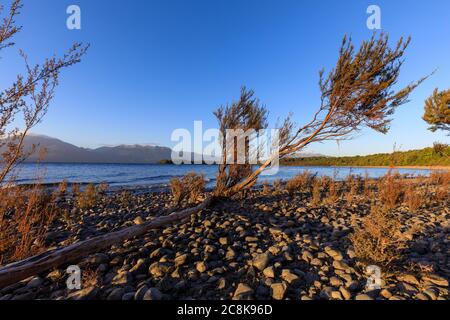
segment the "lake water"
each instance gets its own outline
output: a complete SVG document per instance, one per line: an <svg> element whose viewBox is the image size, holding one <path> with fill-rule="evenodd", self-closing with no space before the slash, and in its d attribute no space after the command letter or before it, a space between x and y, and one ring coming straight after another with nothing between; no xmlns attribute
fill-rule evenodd
<svg viewBox="0 0 450 320"><path fill-rule="evenodd" d="M76 164L62 163L34 164L26 163L19 166L18 183L23 184L35 182L37 177L41 177L41 182L49 184L57 183L63 180L85 184L90 182L95 183L106 182L113 187L126 187L130 188L151 187L162 187L167 186L171 178L175 177L179 177L193 171L204 174L209 186L214 184L217 170L217 166L199 165L121 164ZM280 167L279 171L276 175L268 176L260 176L259 182L265 181L272 182L276 179L280 179L287 180L304 171L308 170L313 174L320 176L327 176L331 177L336 176L337 179L344 179L350 174L363 176L367 172L370 178L377 178L386 174L389 169L385 168L359 168L341 167L337 168L329 167ZM430 170L414 169L394 169L401 174L416 175L428 175Z"/></svg>

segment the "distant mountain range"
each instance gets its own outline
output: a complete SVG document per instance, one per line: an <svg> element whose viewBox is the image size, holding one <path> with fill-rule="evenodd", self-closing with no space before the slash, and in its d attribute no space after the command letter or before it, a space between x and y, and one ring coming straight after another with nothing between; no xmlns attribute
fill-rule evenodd
<svg viewBox="0 0 450 320"><path fill-rule="evenodd" d="M171 149L166 147L139 145L123 145L108 147L102 147L94 149L84 148L79 147L52 137L34 134L26 136L24 150L31 150L33 144L39 147L39 149L45 148L46 152L45 157L42 162L71 163L159 163L159 161L171 158ZM39 157L39 153L35 151L25 162L36 162Z"/></svg>
<svg viewBox="0 0 450 320"><path fill-rule="evenodd" d="M79 147L61 140L43 135L30 134L25 138L24 150L31 150L33 145L37 145L39 149L45 148L46 152L44 159L40 162L69 163L113 163L134 164L157 163L162 161L171 159L172 150L168 147L141 145L124 145L101 147L93 149ZM39 159L39 152L34 152L25 162L37 162ZM316 154L302 154L295 157L302 157L321 156Z"/></svg>

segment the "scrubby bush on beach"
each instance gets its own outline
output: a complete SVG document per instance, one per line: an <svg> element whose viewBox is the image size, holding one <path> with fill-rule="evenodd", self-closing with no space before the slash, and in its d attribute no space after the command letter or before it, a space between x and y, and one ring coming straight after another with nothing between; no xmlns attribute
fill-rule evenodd
<svg viewBox="0 0 450 320"><path fill-rule="evenodd" d="M404 200L406 204L411 211L412 212L417 212L417 211L422 205L424 201L424 198L422 193L417 190L416 185L412 182L408 183L405 189L404 196Z"/></svg>
<svg viewBox="0 0 450 320"><path fill-rule="evenodd" d="M388 172L385 176L378 181L378 190L380 199L384 207L384 209L389 210L395 208L399 202L402 194L403 186L401 177L399 175Z"/></svg>
<svg viewBox="0 0 450 320"><path fill-rule="evenodd" d="M67 195L68 188L68 184L66 180L64 180L58 184L58 187L57 194L60 198L64 199Z"/></svg>
<svg viewBox="0 0 450 320"><path fill-rule="evenodd" d="M192 172L187 174L183 177L181 179L177 178L172 178L170 182L170 186L174 205L178 206L185 200L190 204L197 202L200 197L204 191L205 185L204 175Z"/></svg>
<svg viewBox="0 0 450 320"><path fill-rule="evenodd" d="M57 210L54 197L39 185L35 185L29 188L25 187L9 187L0 190L0 264L16 261L38 253L45 249L44 242L44 237L50 226L57 214Z"/></svg>
<svg viewBox="0 0 450 320"><path fill-rule="evenodd" d="M286 189L290 195L292 195L296 193L301 191L308 190L309 187L313 178L311 174L308 170L305 171L295 176L286 183Z"/></svg>
<svg viewBox="0 0 450 320"><path fill-rule="evenodd" d="M314 206L318 206L321 202L321 194L322 184L321 179L315 178L312 183L311 190L311 205Z"/></svg>
<svg viewBox="0 0 450 320"><path fill-rule="evenodd" d="M364 217L360 226L356 226L354 232L350 237L356 256L362 261L369 263L373 263L380 266L388 266L396 259L400 256L400 252L405 240L400 230L401 226L400 218L389 211L381 208L377 206L373 206L370 213Z"/></svg>
<svg viewBox="0 0 450 320"><path fill-rule="evenodd" d="M268 195L270 194L270 185L268 181L264 181L262 184L262 194L267 196Z"/></svg>
<svg viewBox="0 0 450 320"><path fill-rule="evenodd" d="M337 184L339 184L333 179L329 179L328 182L328 193L326 197L326 203L332 205L334 205L337 201L339 198L339 188Z"/></svg>
<svg viewBox="0 0 450 320"><path fill-rule="evenodd" d="M120 193L117 197L116 200L119 205L125 208L129 207L132 202L132 194L128 191L125 190L121 192Z"/></svg>
<svg viewBox="0 0 450 320"><path fill-rule="evenodd" d="M86 187L84 191L77 195L76 202L78 208L82 209L86 209L91 208L95 206L98 200L99 196L94 184L90 183Z"/></svg>
<svg viewBox="0 0 450 320"><path fill-rule="evenodd" d="M109 188L109 184L106 182L101 182L101 183L97 185L96 189L98 193L98 194L103 195L105 195L107 192Z"/></svg>
<svg viewBox="0 0 450 320"><path fill-rule="evenodd" d="M360 183L361 185L360 177L354 177L353 175L349 175L346 180L345 187L346 185L346 201L349 203L353 203L360 189Z"/></svg>
<svg viewBox="0 0 450 320"><path fill-rule="evenodd" d="M280 179L275 179L273 183L273 192L274 194L278 194L282 192L283 188L283 181Z"/></svg>

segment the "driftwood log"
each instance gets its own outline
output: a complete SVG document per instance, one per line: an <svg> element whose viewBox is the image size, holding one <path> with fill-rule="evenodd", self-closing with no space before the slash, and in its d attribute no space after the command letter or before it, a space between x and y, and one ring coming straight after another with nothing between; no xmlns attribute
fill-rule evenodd
<svg viewBox="0 0 450 320"><path fill-rule="evenodd" d="M173 223L178 222L210 206L215 198L211 196L195 207L185 209L166 216L162 216L142 224L129 227L110 233L75 243L61 248L57 248L29 258L5 266L0 269L0 288L16 283L29 277L59 266L76 261L81 258L128 239L146 234L149 230L160 228Z"/></svg>

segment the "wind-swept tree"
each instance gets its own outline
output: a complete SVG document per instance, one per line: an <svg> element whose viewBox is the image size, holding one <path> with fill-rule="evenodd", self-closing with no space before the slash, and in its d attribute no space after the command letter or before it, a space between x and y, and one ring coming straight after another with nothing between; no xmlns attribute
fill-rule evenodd
<svg viewBox="0 0 450 320"><path fill-rule="evenodd" d="M300 151L312 143L330 140L340 140L349 139L363 128L369 128L381 133L387 133L394 112L398 107L408 102L409 95L426 77L399 89L395 88L398 80L403 62L403 56L410 42L410 37L405 41L402 37L394 47L390 48L388 35L382 33L378 38L374 35L356 50L351 40L344 36L336 66L326 77L321 70L319 83L321 98L319 106L311 121L296 129L288 116L280 130L280 147L278 151L257 169L233 184L229 184L227 190L222 190L221 195L233 195L241 190L252 186L258 177L271 163L274 157L282 158ZM227 124L221 119L228 119L227 115L235 112L230 107L218 121L221 128ZM258 105L248 111L254 114L262 113L263 109ZM246 118L245 114L240 118Z"/></svg>
<svg viewBox="0 0 450 320"><path fill-rule="evenodd" d="M241 95L239 100L227 106L220 106L214 113L219 123L219 129L221 136L221 145L222 151L221 162L218 169L216 188L216 194L220 195L241 180L251 174L252 170L251 158L255 156L258 150L251 150L251 146L257 138L254 133L260 130L267 128L267 110L258 100L254 98L254 92L243 87L241 90Z"/></svg>
<svg viewBox="0 0 450 320"><path fill-rule="evenodd" d="M24 142L29 131L39 123L45 115L54 96L61 70L77 63L87 50L87 46L76 43L60 58L48 58L41 64L32 65L23 51L19 52L24 61L25 74L18 74L8 87L0 90L0 149L3 151L0 158L0 185L5 183L7 176L13 171L16 166L35 150L24 150ZM0 56L6 49L15 46L14 37L21 31L22 27L16 25L15 19L20 13L23 3L19 0L14 0L0 23ZM22 116L23 127L19 128L15 126L18 116ZM0 6L0 18L4 11L4 7Z"/></svg>
<svg viewBox="0 0 450 320"><path fill-rule="evenodd" d="M439 130L450 131L450 89L446 90L440 91L436 88L433 93L425 102L425 110L423 120L427 122L430 126L429 130L433 132Z"/></svg>

